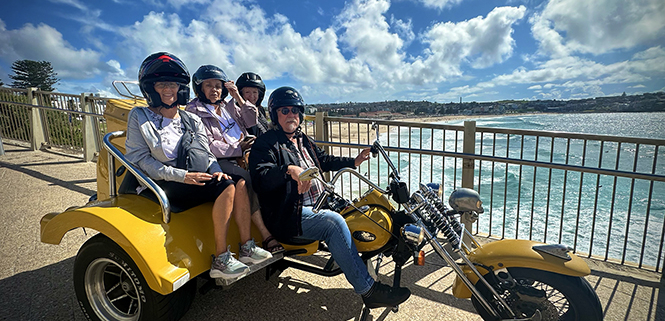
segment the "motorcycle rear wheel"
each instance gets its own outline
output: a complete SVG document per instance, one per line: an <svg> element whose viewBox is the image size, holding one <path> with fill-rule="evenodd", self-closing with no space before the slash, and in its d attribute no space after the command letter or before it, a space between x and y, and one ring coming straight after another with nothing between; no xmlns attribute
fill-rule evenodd
<svg viewBox="0 0 665 321"><path fill-rule="evenodd" d="M80 249L74 264L74 287L79 304L87 320L96 321L114 320L119 321L142 321L146 320L165 321L175 321L181 318L189 308L196 293L196 280L191 280L174 292L167 295L162 295L150 289L140 271L129 255L119 246L106 236L100 233L89 239Z"/></svg>
<svg viewBox="0 0 665 321"><path fill-rule="evenodd" d="M515 295L508 292L497 291L509 305L518 318L532 317L536 309L540 310L543 320L586 321L603 321L602 307L596 294L588 282L582 277L575 277L539 270L527 268L508 268L510 273L514 279L528 290L544 291L545 297L525 294ZM472 302L476 310L485 321L496 320L489 312L485 310L476 298L472 296ZM487 298L491 297L490 292L482 282L477 282L475 287ZM492 284L491 274L484 277ZM503 318L509 318L504 313Z"/></svg>

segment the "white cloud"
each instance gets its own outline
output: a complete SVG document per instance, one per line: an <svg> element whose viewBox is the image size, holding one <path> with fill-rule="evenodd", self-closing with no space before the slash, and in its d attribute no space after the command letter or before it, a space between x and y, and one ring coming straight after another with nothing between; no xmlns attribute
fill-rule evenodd
<svg viewBox="0 0 665 321"><path fill-rule="evenodd" d="M459 4L464 0L412 0L420 3L423 5L428 8L438 9L440 10L445 8L449 8Z"/></svg>
<svg viewBox="0 0 665 321"><path fill-rule="evenodd" d="M414 35L411 21L385 17L391 3L387 0L355 0L347 3L339 15L335 17L333 26L317 28L305 35L295 31L290 20L281 14L268 15L256 4L227 0L215 0L204 10L205 14L198 20L183 22L178 15L152 12L134 24L119 30L125 40L121 47L136 48L131 52L122 52L126 61L136 61L129 69L136 70L140 61L152 52L169 51L183 59L192 73L201 64L217 64L232 78L245 71L258 72L265 80L286 77L297 82L291 85L308 84L307 90L321 100L335 100L348 97L358 100L374 100L378 97L394 97L427 84L433 84L450 79L469 79L461 72L463 63L482 68L503 62L511 56L515 43L512 37L512 25L523 17L526 10L523 6L496 8L485 17L479 17L457 23L437 24L420 35ZM407 56L404 49L411 41L421 41L427 49L419 55Z"/></svg>
<svg viewBox="0 0 665 321"><path fill-rule="evenodd" d="M82 11L87 11L89 10L87 6L80 1L76 0L48 0L51 2L55 3L59 3L72 6Z"/></svg>
<svg viewBox="0 0 665 321"><path fill-rule="evenodd" d="M529 90L539 90L543 88L541 85L534 85L527 88Z"/></svg>
<svg viewBox="0 0 665 321"><path fill-rule="evenodd" d="M61 33L55 29L45 24L33 25L28 23L19 29L7 30L4 22L0 19L0 43L4 44L0 48L0 58L10 64L14 61L24 59L39 61L43 60L50 61L59 78L85 79L112 70L108 65L100 61L102 53L89 49L77 49L64 39Z"/></svg>
<svg viewBox="0 0 665 321"><path fill-rule="evenodd" d="M543 86L544 89L550 89L555 96L550 96L545 93L539 99L559 99L564 93L568 93L571 98L579 98L603 96L602 86L609 84L635 83L649 80L653 78L658 79L665 77L665 60L665 50L658 46L656 46L635 54L631 60L622 61L606 65L578 57L565 57L552 59L538 65L536 69L528 70L522 67L515 70L511 73L497 76L490 81L478 83L474 86L467 86L451 88L448 93L440 95L447 98L467 95L486 91L487 88L519 84L548 83ZM527 89L537 88L538 85L533 85Z"/></svg>
<svg viewBox="0 0 665 321"><path fill-rule="evenodd" d="M627 87L633 89L636 88L646 88L646 86L641 84L639 84L637 85Z"/></svg>
<svg viewBox="0 0 665 321"><path fill-rule="evenodd" d="M512 36L512 25L524 17L526 9L523 5L519 7L504 7L494 8L485 18L479 17L457 23L448 22L436 24L424 34L424 41L430 45L431 55L428 59L432 65L437 61L445 62L458 71L462 61L469 61L474 68L485 68L497 63L501 63L511 56L515 42Z"/></svg>
<svg viewBox="0 0 665 321"><path fill-rule="evenodd" d="M351 3L349 3L338 17L340 24L344 29L341 39L344 43L348 44L355 53L358 58L369 65L373 69L381 72L390 73L392 69L400 67L405 56L401 51L404 42L398 35L389 31L389 26L383 14L390 8L390 2L386 0L355 0Z"/></svg>
<svg viewBox="0 0 665 321"><path fill-rule="evenodd" d="M393 16L391 16L391 24L394 29L400 37L400 38L404 39L404 47L408 47L408 46L415 38L415 34L413 31L412 22L409 18L405 23L402 19L397 19Z"/></svg>
<svg viewBox="0 0 665 321"><path fill-rule="evenodd" d="M661 42L665 33L665 2L661 0L597 0L592 2L573 0L550 0L541 13L533 16L530 20L534 37L540 41L541 53L556 56L563 56L574 52L589 53L597 55L620 49L629 49L641 45L651 46Z"/></svg>

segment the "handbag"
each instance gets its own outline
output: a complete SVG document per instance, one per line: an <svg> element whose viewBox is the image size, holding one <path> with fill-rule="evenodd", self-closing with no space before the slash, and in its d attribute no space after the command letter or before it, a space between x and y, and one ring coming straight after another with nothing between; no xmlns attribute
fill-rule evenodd
<svg viewBox="0 0 665 321"><path fill-rule="evenodd" d="M181 138L176 163L176 167L192 172L206 172L209 164L209 154L207 146L202 143L197 137L196 132L196 124L191 116L189 116L187 112L179 111L183 124L185 129Z"/></svg>

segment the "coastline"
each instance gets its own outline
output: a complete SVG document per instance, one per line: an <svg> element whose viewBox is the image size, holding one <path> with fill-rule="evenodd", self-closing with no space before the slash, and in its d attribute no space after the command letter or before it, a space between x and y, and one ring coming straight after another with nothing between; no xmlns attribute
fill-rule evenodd
<svg viewBox="0 0 665 321"><path fill-rule="evenodd" d="M354 126L354 123L336 123L329 128L330 141L352 143L370 145L374 138L372 133L367 132L372 130L366 125ZM554 114L552 113L512 113L510 114L497 114L475 115L456 115L434 116L411 117L407 118L391 119L392 121L405 122L428 123L456 121L470 119L491 118L513 116L525 116L549 114ZM388 132L386 126L380 126L380 133Z"/></svg>
<svg viewBox="0 0 665 321"><path fill-rule="evenodd" d="M396 121L413 122L431 123L436 122L445 122L459 120L475 119L486 118L509 117L516 116L531 116L535 115L556 114L554 113L511 113L509 114L495 114L473 115L457 115L437 116L433 116L413 117L407 118L395 119Z"/></svg>

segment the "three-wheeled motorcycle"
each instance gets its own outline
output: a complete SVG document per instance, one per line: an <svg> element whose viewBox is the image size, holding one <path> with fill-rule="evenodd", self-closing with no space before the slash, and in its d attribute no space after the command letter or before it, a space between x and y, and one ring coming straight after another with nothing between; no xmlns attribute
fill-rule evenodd
<svg viewBox="0 0 665 321"><path fill-rule="evenodd" d="M329 207L344 216L358 250L370 270L374 264L378 268L383 257L391 257L395 264L393 286L399 286L402 266L412 259L416 265L422 265L424 260L423 247L430 246L458 275L451 290L457 298L470 298L479 314L486 320L602 320L602 309L597 296L584 277L590 273L588 266L567 247L522 240L503 240L482 245L460 224L460 219L474 221L483 210L479 195L471 189L457 189L450 195L448 207L442 200L437 184L421 184L419 189L411 194L379 141L378 127L371 153L382 156L390 167L390 184L384 190L353 169L342 169L329 182L325 182L315 168L304 171L300 179L319 179L326 189L314 208ZM105 114L108 132L103 141L106 152L100 153L97 166L97 194L85 205L68 209L61 213L50 213L41 218L41 242L57 245L67 231L80 227L96 230L97 234L80 247L74 266L74 286L79 304L85 316L91 320L177 320L188 310L197 289L196 277L209 279L206 284L228 285L239 280L213 280L207 277L214 248L210 202L191 208L174 208L158 185L124 158L124 133L130 108L146 105L141 99L112 99L107 102ZM266 268L267 277L291 267L324 276L338 275L342 272L331 259L325 266L315 267L297 261L293 257L311 255L319 249L318 241L305 244L283 244L286 251L259 265L250 266L251 273ZM335 183L345 172L354 175L369 186L368 190L356 200L350 201L335 192ZM236 229L230 227L227 242L236 252L239 236ZM138 181L149 188L137 195ZM260 241L259 231L252 227L252 236ZM369 310L363 309L360 319L367 317Z"/></svg>

